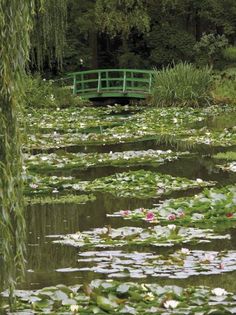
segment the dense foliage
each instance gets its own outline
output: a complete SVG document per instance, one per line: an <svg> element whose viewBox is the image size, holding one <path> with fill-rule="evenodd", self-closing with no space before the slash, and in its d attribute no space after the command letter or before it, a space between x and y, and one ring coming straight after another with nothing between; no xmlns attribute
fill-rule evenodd
<svg viewBox="0 0 236 315"><path fill-rule="evenodd" d="M69 0L67 47L65 54L64 63L66 70L77 70L79 58L84 59L85 67L92 68L97 67L102 68L116 66L142 68L147 68L167 66L169 63L183 61L205 64L212 64L221 68L229 63L229 55L230 51L223 57L221 53L228 42L233 46L236 30L235 24L236 14L236 4L234 0L206 0L202 1L188 0L179 0L175 1L163 0L140 1L130 0L121 1L91 0L85 2L81 0L77 1Z"/></svg>

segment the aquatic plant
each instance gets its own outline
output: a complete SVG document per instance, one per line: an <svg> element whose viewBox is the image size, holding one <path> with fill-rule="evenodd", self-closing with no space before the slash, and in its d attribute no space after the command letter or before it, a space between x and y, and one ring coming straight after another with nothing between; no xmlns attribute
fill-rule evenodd
<svg viewBox="0 0 236 315"><path fill-rule="evenodd" d="M164 194L168 194L175 191L188 189L198 187L211 186L215 184L214 182L208 182L201 179L192 180L185 178L173 177L169 175L157 173L152 172L143 170L136 171L132 171L121 173L117 173L108 177L98 178L91 182L88 182L84 189L87 191L97 191L108 192L116 196L123 197L147 198L151 198L160 196Z"/></svg>
<svg viewBox="0 0 236 315"><path fill-rule="evenodd" d="M95 196L91 194L85 195L86 194L78 195L73 194L61 195L57 195L57 193L53 193L55 194L51 196L33 196L26 198L26 202L30 205L38 204L42 205L49 204L47 205L67 204L84 204L90 201L92 201L97 200Z"/></svg>
<svg viewBox="0 0 236 315"><path fill-rule="evenodd" d="M235 225L236 221L236 186L227 186L220 188L206 188L200 193L191 197L184 197L176 199L169 199L162 202L154 208L150 209L140 208L133 210L122 210L113 214L109 214L109 216L121 216L126 219L141 219L155 223L158 221L169 223L169 221L175 221L174 224L189 225L198 225L203 223L209 226L213 223L220 223L224 222L231 223L231 225ZM148 217L148 213L152 213L151 221Z"/></svg>
<svg viewBox="0 0 236 315"><path fill-rule="evenodd" d="M132 151L114 152L110 151L109 153L79 153L57 152L48 154L44 153L45 154L25 155L26 165L30 170L41 171L70 169L77 168L75 169L103 166L109 166L107 165L128 167L134 165L142 165L147 164L158 165L175 160L183 156L187 156L190 152L175 152L171 150L164 151L162 150L156 150L148 149L150 150L136 151Z"/></svg>
<svg viewBox="0 0 236 315"><path fill-rule="evenodd" d="M236 143L235 134L232 129L218 130L211 130L206 127L202 127L203 121L209 118L221 115L221 114L235 112L235 106L211 106L208 108L198 109L188 108L149 108L140 113L123 117L119 117L106 115L107 109L103 110L104 116L100 110L89 108L87 114L85 110L79 109L75 110L69 109L50 113L41 111L34 113L29 113L29 118L32 122L28 134L27 148L36 149L44 149L65 147L75 145L81 145L123 143L148 140L152 139L165 142L170 138L170 142L193 144L203 143L207 145L221 145L229 146Z"/></svg>
<svg viewBox="0 0 236 315"><path fill-rule="evenodd" d="M173 279L184 279L194 275L209 274L220 274L236 270L236 251L213 251L191 250L186 248L182 248L170 254L162 254L162 255L150 252L129 252L113 249L115 250L103 250L83 251L79 253L78 266L73 269L73 272L93 272L95 277L99 274L104 274L110 278L126 278L128 277L137 279L155 277L167 277ZM57 272L69 272L71 268L62 268L57 270Z"/></svg>
<svg viewBox="0 0 236 315"><path fill-rule="evenodd" d="M155 283L146 283L122 282L111 280L95 280L88 284L71 287L60 285L45 288L33 291L16 291L17 301L17 309L28 312L38 312L45 313L49 312L81 314L81 315L90 314L121 314L127 313L130 314L173 314L174 313L190 315L196 313L212 314L215 313L227 314L225 313L233 314L234 310L236 306L234 294L225 290L224 288L211 288L204 286L192 286L184 288L177 286L161 286Z"/></svg>
<svg viewBox="0 0 236 315"><path fill-rule="evenodd" d="M223 165L216 165L216 167L220 168L220 169L232 172L236 172L236 161L234 162L233 162Z"/></svg>
<svg viewBox="0 0 236 315"><path fill-rule="evenodd" d="M177 227L173 229L168 226L155 225L155 226L146 229L142 228L125 226L125 227L114 229L109 226L101 228L97 228L90 231L77 232L77 233L65 235L55 236L55 238L60 237L52 242L71 246L89 248L102 248L135 245L150 245L159 247L162 246L172 246L181 243L207 243L215 239L231 239L229 234L222 235L213 233L213 229L203 229L183 227ZM53 235L48 237L54 237Z"/></svg>
<svg viewBox="0 0 236 315"><path fill-rule="evenodd" d="M236 159L236 152L232 151L228 151L226 152L220 152L214 155L213 154L213 158L217 159L218 160L235 161Z"/></svg>

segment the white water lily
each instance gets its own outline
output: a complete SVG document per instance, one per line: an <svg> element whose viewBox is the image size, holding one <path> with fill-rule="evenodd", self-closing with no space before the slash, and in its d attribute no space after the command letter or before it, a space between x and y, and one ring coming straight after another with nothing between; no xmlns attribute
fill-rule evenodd
<svg viewBox="0 0 236 315"><path fill-rule="evenodd" d="M176 225L174 224L171 224L167 225L168 229L172 231L174 231L176 229Z"/></svg>
<svg viewBox="0 0 236 315"><path fill-rule="evenodd" d="M228 294L228 292L224 289L220 288L216 288L214 289L210 292L213 292L211 293L217 296L223 296Z"/></svg>
<svg viewBox="0 0 236 315"><path fill-rule="evenodd" d="M213 261L214 261L215 257L216 256L210 253L206 253L203 257L201 261L201 262L205 263L209 263Z"/></svg>
<svg viewBox="0 0 236 315"><path fill-rule="evenodd" d="M204 181L202 179L198 178L196 180L197 183L202 183Z"/></svg>
<svg viewBox="0 0 236 315"><path fill-rule="evenodd" d="M46 156L43 156L42 155L41 160L45 161L49 159L50 158Z"/></svg>
<svg viewBox="0 0 236 315"><path fill-rule="evenodd" d="M79 308L79 306L78 305L74 305L74 304L70 306L70 308L71 312L75 312L74 313L78 312Z"/></svg>
<svg viewBox="0 0 236 315"><path fill-rule="evenodd" d="M179 302L175 300L168 300L164 303L164 307L167 309L175 309L179 304Z"/></svg>
<svg viewBox="0 0 236 315"><path fill-rule="evenodd" d="M152 301L156 298L155 297L152 292L148 292L145 296L145 300L148 301Z"/></svg>
<svg viewBox="0 0 236 315"><path fill-rule="evenodd" d="M185 255L186 255L190 254L190 250L186 248L181 248L181 253Z"/></svg>

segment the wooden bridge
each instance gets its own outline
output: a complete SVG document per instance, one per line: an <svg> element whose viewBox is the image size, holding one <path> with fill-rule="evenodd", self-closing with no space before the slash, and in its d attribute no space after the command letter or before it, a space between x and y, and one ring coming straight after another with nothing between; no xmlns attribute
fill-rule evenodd
<svg viewBox="0 0 236 315"><path fill-rule="evenodd" d="M125 69L103 69L99 70L93 70L76 72L68 74L73 80L73 94L78 95L86 99L117 97L138 98L142 99L147 97L151 93L151 89L153 76L154 71L147 70Z"/></svg>

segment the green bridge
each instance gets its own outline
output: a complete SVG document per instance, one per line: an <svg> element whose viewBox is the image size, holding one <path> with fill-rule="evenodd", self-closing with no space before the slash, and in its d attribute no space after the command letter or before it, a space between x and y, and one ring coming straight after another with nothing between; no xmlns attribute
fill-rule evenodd
<svg viewBox="0 0 236 315"><path fill-rule="evenodd" d="M99 70L94 70L75 72L67 75L73 79L73 94L78 95L86 99L117 97L138 98L142 99L147 97L151 93L151 89L153 76L154 71L150 70L122 69L103 69Z"/></svg>

